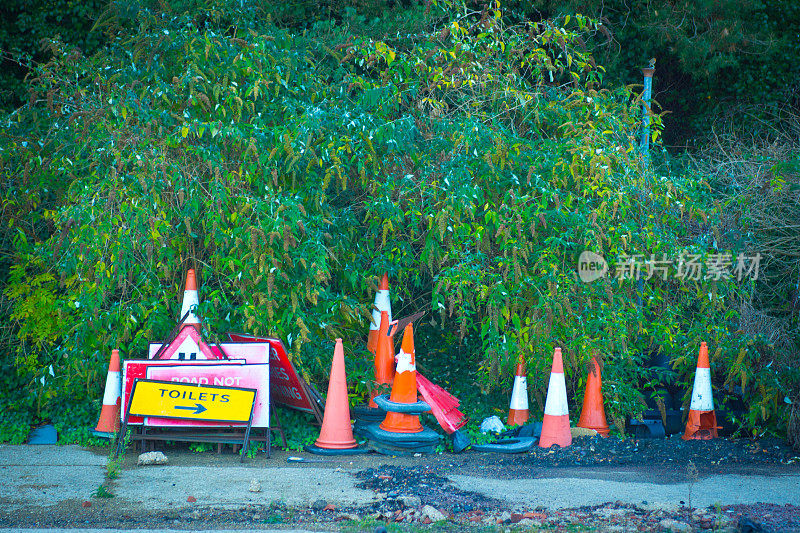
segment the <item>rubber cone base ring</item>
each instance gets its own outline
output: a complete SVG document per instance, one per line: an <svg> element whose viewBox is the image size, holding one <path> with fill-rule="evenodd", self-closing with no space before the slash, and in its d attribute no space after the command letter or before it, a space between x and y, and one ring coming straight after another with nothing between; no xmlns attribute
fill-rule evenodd
<svg viewBox="0 0 800 533"><path fill-rule="evenodd" d="M421 445L413 447L398 447L370 440L368 444L371 450L383 455L392 456L405 456L420 453L434 453L436 450L436 445Z"/></svg>
<svg viewBox="0 0 800 533"><path fill-rule="evenodd" d="M473 445L473 450L481 452L514 453L524 453L530 451L539 439L531 437L526 438L519 438L503 440L493 443L478 445Z"/></svg>
<svg viewBox="0 0 800 533"><path fill-rule="evenodd" d="M414 403L399 403L389 400L389 395L380 395L373 398L377 406L387 412L403 413L410 414L419 414L427 412L431 410L430 405L423 401L418 401Z"/></svg>
<svg viewBox="0 0 800 533"><path fill-rule="evenodd" d="M94 436L102 438L106 438L110 439L115 437L115 433L106 432L94 430L90 433Z"/></svg>
<svg viewBox="0 0 800 533"><path fill-rule="evenodd" d="M433 446L435 448L439 441L439 434L431 429L424 426L422 431L414 433L396 433L387 431L380 428L378 424L371 424L363 428L363 434L367 435L369 439L383 445L393 446L402 449L406 449L427 446Z"/></svg>
<svg viewBox="0 0 800 533"><path fill-rule="evenodd" d="M357 421L370 422L380 422L385 418L387 411L379 408L372 408L362 405L352 407L351 413Z"/></svg>
<svg viewBox="0 0 800 533"><path fill-rule="evenodd" d="M347 455L355 455L368 453L370 451L365 448L361 448L333 449L323 448L313 445L304 446L305 451L313 454L326 456Z"/></svg>

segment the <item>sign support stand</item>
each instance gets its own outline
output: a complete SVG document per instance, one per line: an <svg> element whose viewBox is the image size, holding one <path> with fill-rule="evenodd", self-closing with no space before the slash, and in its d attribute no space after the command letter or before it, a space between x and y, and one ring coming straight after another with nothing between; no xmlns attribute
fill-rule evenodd
<svg viewBox="0 0 800 533"><path fill-rule="evenodd" d="M126 407L122 425L116 437L113 459L117 459L123 447L128 427L128 422L131 415L150 417L237 423L247 423L242 446L240 462L244 462L249 443L255 406L255 401L258 390L249 388L213 386L136 378L134 382ZM180 405L171 405L173 399L182 404L192 402L194 406ZM137 390L143 391L140 401L136 394ZM246 406L249 401L249 408L245 411L241 408ZM170 440L181 440L179 437Z"/></svg>

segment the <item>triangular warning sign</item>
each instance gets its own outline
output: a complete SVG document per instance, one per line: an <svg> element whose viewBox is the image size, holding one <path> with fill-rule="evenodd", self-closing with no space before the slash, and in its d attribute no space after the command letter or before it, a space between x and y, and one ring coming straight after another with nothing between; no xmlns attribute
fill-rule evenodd
<svg viewBox="0 0 800 533"><path fill-rule="evenodd" d="M196 328L188 324L181 328L177 335L171 341L165 342L152 359L169 360L216 360L220 358L215 354L204 340Z"/></svg>

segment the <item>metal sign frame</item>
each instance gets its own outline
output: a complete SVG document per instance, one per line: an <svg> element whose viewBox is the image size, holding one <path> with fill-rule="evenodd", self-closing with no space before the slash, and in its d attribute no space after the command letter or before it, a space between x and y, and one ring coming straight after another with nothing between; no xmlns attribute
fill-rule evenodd
<svg viewBox="0 0 800 533"><path fill-rule="evenodd" d="M115 446L114 458L118 457L124 444L124 441L128 426L128 421L131 414L138 416L156 416L160 418L182 419L193 420L212 421L236 423L245 423L241 420L219 420L215 418L168 416L160 414L154 415L150 413L132 413L131 409L138 382L157 383L174 386L193 387L200 389L215 389L245 391L253 393L250 410L241 451L240 462L243 462L248 446L256 398L258 390L252 388L232 387L186 383L177 383L169 381L136 378L133 385L126 408L122 426L117 436ZM179 439L171 438L171 440L181 440Z"/></svg>

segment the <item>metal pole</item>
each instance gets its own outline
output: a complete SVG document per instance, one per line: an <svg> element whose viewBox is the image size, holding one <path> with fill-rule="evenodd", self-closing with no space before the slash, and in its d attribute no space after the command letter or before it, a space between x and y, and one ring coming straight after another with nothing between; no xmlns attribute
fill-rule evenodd
<svg viewBox="0 0 800 533"><path fill-rule="evenodd" d="M650 160L649 148L650 146L650 103L652 95L652 80L655 69L652 65L655 61L651 61L651 66L641 69L644 76L644 92L642 96L643 104L642 129L640 147L641 152L646 166L649 166Z"/></svg>

